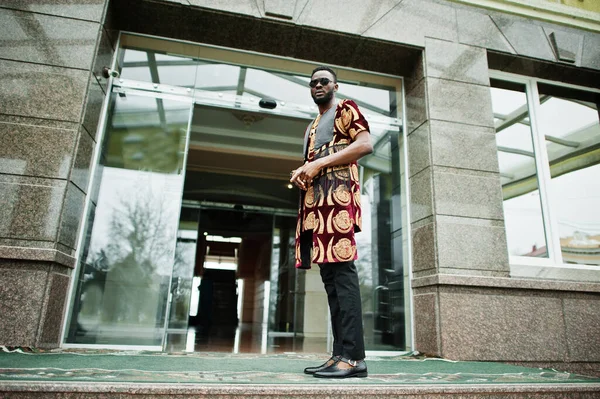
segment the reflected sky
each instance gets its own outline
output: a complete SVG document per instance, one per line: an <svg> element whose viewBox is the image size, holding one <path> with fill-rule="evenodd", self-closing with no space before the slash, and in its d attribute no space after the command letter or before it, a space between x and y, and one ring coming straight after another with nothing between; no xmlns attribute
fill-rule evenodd
<svg viewBox="0 0 600 399"><path fill-rule="evenodd" d="M581 256L582 248L600 248L600 214L597 210L600 199L600 166L598 162L597 147L600 142L600 128L597 105L578 98L574 90L573 98L561 98L549 95L542 91L539 98L540 107L536 122L538 131L545 139L552 179L548 190L552 215L558 227L564 263L600 264L600 258L597 254ZM503 187L505 222L510 255L531 256L548 256L547 252L536 175L535 160L530 130L531 123L525 93L492 86L491 91L496 126L499 164ZM546 85L543 90L548 90L552 86Z"/></svg>
<svg viewBox="0 0 600 399"><path fill-rule="evenodd" d="M252 98L267 98L279 101L304 106L316 114L316 108L308 89L309 76L303 76L207 61L132 49L124 49L121 67L121 78L146 82L184 87L200 90L217 91L224 94L232 94ZM369 87L359 84L339 81L338 98L347 98L355 100L367 116L376 117L390 117L395 116L397 105L395 95L395 87Z"/></svg>

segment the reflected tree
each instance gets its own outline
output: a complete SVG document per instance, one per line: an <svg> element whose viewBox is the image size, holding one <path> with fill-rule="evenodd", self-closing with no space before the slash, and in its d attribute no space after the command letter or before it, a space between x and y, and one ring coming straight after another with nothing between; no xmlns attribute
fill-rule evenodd
<svg viewBox="0 0 600 399"><path fill-rule="evenodd" d="M164 319L160 313L167 296L170 273L173 266L173 246L174 242L173 225L174 215L164 198L157 198L146 190L136 190L134 196L122 196L113 210L109 227L110 241L101 252L107 266L102 314L103 321L115 322L151 324Z"/></svg>
<svg viewBox="0 0 600 399"><path fill-rule="evenodd" d="M373 294L372 270L373 266L372 261L372 247L371 242L357 241L357 251L359 255L359 259L355 263L358 275L361 294L361 298L363 309L372 307L371 303Z"/></svg>
<svg viewBox="0 0 600 399"><path fill-rule="evenodd" d="M158 272L170 271L171 265L164 265L164 261L172 261L173 242L172 225L169 229L168 222L173 222L173 214L169 212L164 199L157 199L147 193L138 191L138 194L131 198L122 197L114 211L110 225L111 234L113 238L107 247L107 253L112 264L137 265L139 270L138 278L143 279L148 278Z"/></svg>

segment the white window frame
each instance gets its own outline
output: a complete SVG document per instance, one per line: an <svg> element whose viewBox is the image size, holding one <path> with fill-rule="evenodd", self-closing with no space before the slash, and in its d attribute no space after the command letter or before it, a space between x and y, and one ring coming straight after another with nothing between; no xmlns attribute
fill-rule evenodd
<svg viewBox="0 0 600 399"><path fill-rule="evenodd" d="M538 83L542 83L596 93L600 93L600 90L581 86L573 85L555 81L524 76L500 71L490 70L489 77L493 79L522 84L525 86L530 122L541 203L542 217L548 251L548 258L540 258L509 255L510 271L511 277L552 279L589 282L600 282L600 267L591 265L581 265L567 264L563 260L560 244L560 239L558 222L550 193L551 176L548 155L543 134L539 129L538 117L541 105L539 99Z"/></svg>

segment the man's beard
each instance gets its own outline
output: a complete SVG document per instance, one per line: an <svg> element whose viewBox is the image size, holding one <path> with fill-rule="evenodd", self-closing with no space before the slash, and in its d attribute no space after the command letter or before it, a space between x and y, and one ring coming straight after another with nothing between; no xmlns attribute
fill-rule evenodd
<svg viewBox="0 0 600 399"><path fill-rule="evenodd" d="M324 96L319 98L318 98L313 95L312 96L314 102L318 105L326 104L331 101L332 97L333 99L334 92L332 89L331 91L325 92Z"/></svg>

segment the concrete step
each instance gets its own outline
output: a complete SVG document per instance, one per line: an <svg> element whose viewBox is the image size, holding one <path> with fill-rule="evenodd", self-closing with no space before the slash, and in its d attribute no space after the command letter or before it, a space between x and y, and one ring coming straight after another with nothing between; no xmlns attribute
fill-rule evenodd
<svg viewBox="0 0 600 399"><path fill-rule="evenodd" d="M117 398L121 399L130 398L300 398L307 399L336 398L439 398L472 399L479 398L510 399L534 398L555 399L570 398L577 399L600 398L600 378L543 368L535 368L488 362L453 361L410 354L391 357L367 357L368 377L343 380L320 379L303 373L304 368L322 363L326 355L304 353L282 354L174 353L138 351L82 350L26 351L6 349L0 352L0 398Z"/></svg>
<svg viewBox="0 0 600 399"><path fill-rule="evenodd" d="M316 386L290 385L240 385L222 384L208 385L204 384L108 383L89 382L79 383L0 382L0 397L10 399L52 398L71 399L105 398L134 399L167 398L253 399L276 398L304 399L311 398L327 399L398 398L407 399L411 398L478 399L595 399L600 398L600 384L529 384L525 385L505 384L483 385L435 385L369 386L353 384L349 379L325 385Z"/></svg>

